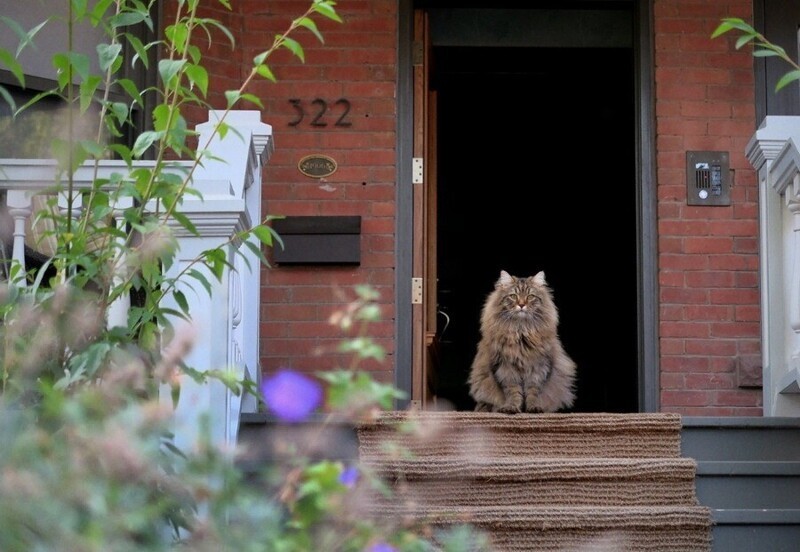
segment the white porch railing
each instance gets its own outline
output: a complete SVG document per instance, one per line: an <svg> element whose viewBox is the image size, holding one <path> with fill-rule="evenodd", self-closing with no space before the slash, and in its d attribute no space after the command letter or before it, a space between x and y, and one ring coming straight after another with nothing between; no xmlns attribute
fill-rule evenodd
<svg viewBox="0 0 800 552"><path fill-rule="evenodd" d="M261 122L259 111L232 111L225 119L231 129L223 140L216 135L209 141L221 112L209 111L209 122L198 125L200 145L208 143L211 156L194 172L192 187L201 193L202 198L187 194L180 209L198 230L198 235L191 234L176 222L173 227L179 246L176 262L169 269L170 275L175 276L203 251L226 244L233 233L250 227L261 221L261 173L273 149L271 126ZM236 270L226 270L220 282L209 274L212 291L210 295L187 285L182 289L189 303L195 343L185 362L197 370L234 369L237 374L258 382L260 378L259 345L260 262L247 247L237 254L234 243L225 246L228 260ZM240 413L256 409L255 397L238 397L216 380L202 386L185 377L176 413L176 439L179 446L191 445L197 437L199 416L207 413L210 417L212 437L215 443L228 446L236 443ZM5 190L9 212L14 221L13 259L25 264L26 223L31 215L33 196L51 188L56 181L56 166L52 160L0 159L0 189ZM127 171L125 164L117 161L103 161L98 174L88 165L80 167L74 176L75 189L90 188L94 178L106 178ZM123 300L111 309L109 324L125 321L127 303ZM169 391L165 390L164 401L171 401ZM175 320L175 326L180 328L183 321ZM142 161L137 166L147 166L150 162Z"/></svg>
<svg viewBox="0 0 800 552"><path fill-rule="evenodd" d="M800 416L800 149L800 117L767 116L749 142L746 153L750 162L758 172L760 223L760 282L761 286L763 397L765 416Z"/></svg>

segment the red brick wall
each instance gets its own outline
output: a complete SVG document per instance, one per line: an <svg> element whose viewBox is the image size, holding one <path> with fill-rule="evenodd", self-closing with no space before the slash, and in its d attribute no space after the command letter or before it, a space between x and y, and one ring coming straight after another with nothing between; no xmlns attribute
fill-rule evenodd
<svg viewBox="0 0 800 552"><path fill-rule="evenodd" d="M756 177L743 152L755 128L752 59L748 50L736 51L733 37L709 38L723 16L752 17L750 0L654 0L660 310L661 410L693 415L761 415L761 389L740 386L736 367L760 364L760 318L758 276L758 214ZM295 34L306 50L303 64L283 49L269 61L279 83L260 82L251 90L264 102L263 120L273 125L276 150L264 173L264 213L288 215L362 215L362 264L356 268L274 267L264 272L262 295L262 369L268 372L285 365L310 372L335 367L342 360L331 354L342 335L327 322L329 315L351 298L353 284L370 284L380 292L384 320L369 330L390 353L387 363L370 366L382 380L393 381L394 274L397 0L346 1L338 5L344 24L317 19L326 44L320 44L307 29ZM216 52L214 72L232 82L255 55L270 46L273 37L307 6L305 2L243 0L226 19L239 40L235 52ZM688 150L727 150L735 176L730 207L694 207L686 203L685 155ZM335 127L330 116L326 127L312 127L305 123L289 126L297 114L288 99L297 98L308 108L316 97L331 103L343 97L351 102L350 127ZM298 172L297 161L310 153L326 154L337 160L339 169L321 183Z"/></svg>
<svg viewBox="0 0 800 552"><path fill-rule="evenodd" d="M709 38L723 17L735 16L752 21L752 6L750 0L658 0L654 1L659 241L661 410L693 415L762 415L762 389L739 387L736 365L749 366L760 364L760 330L757 177L744 155L745 146L756 128L753 83L753 62L748 49L734 50L735 37ZM687 206L686 198L685 153L691 150L718 150L730 152L730 165L735 174L730 206Z"/></svg>
<svg viewBox="0 0 800 552"><path fill-rule="evenodd" d="M277 52L268 62L279 82L260 81L250 90L264 102L263 121L272 124L276 149L264 172L263 213L277 215L358 215L362 216L361 264L354 267L273 267L263 272L261 304L261 342L262 370L268 373L284 365L309 372L343 366L346 360L331 354L342 339L342 333L328 322L330 315L354 298L353 285L368 284L381 294L381 322L369 326L368 335L379 340L389 354L386 362L360 366L374 371L376 379L393 382L395 189L397 2L393 0L349 0L336 6L343 24L315 16L324 44L305 28L292 36L302 44L305 54L304 64L284 49ZM271 45L274 35L281 32L309 6L310 2L246 0L236 3L242 11L239 49L246 62ZM335 173L321 181L304 176L296 167L303 156L316 153L331 156L339 165ZM323 127L310 126L316 97L326 101L331 106ZM333 124L343 111L333 104L342 97L350 102L349 127L338 127ZM308 111L303 121L295 126L289 126L298 114L288 99L299 99Z"/></svg>

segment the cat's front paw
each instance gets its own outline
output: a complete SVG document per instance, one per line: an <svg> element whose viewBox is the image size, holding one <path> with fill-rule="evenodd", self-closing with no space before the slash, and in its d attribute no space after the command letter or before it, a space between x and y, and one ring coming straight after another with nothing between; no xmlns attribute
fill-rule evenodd
<svg viewBox="0 0 800 552"><path fill-rule="evenodd" d="M520 406L506 404L497 408L497 412L508 414L516 414L521 412Z"/></svg>

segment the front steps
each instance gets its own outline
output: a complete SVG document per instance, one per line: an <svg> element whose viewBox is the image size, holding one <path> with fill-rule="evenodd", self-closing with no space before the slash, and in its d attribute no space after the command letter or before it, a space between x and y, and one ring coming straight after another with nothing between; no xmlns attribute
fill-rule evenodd
<svg viewBox="0 0 800 552"><path fill-rule="evenodd" d="M800 549L800 419L771 417L684 417L682 419L682 453L697 461L697 496L701 503L711 509L713 520L713 552L795 552Z"/></svg>
<svg viewBox="0 0 800 552"><path fill-rule="evenodd" d="M681 419L675 414L505 414L466 412L402 412L383 412L377 421L357 427L360 464L385 480L394 491L389 497L376 493L369 497L370 511L379 518L427 523L439 527L468 523L487 532L496 552L550 551L554 552L641 551L710 552L712 519L708 508L699 505L695 493L695 460L681 457Z"/></svg>

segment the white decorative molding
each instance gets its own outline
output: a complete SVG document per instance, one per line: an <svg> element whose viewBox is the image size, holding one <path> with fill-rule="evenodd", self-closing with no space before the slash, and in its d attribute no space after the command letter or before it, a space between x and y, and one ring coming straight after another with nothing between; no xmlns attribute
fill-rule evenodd
<svg viewBox="0 0 800 552"><path fill-rule="evenodd" d="M800 416L800 388L797 377L800 360L800 152L797 147L800 142L800 117L768 116L747 144L746 155L758 172L759 193L760 271L762 323L762 368L764 416Z"/></svg>
<svg viewBox="0 0 800 552"><path fill-rule="evenodd" d="M197 339L185 362L200 371L231 369L240 377L247 375L256 380L260 379L259 356L259 328L260 260L247 247L236 253L241 244L236 235L261 222L261 170L273 151L272 126L261 122L259 111L230 111L225 117L230 129L224 138L214 131L223 111L209 111L209 121L197 126L201 144L208 144L208 154L193 171L190 185L201 197L187 194L178 208L197 230L197 234L189 231L173 218L166 221L178 240L178 255L175 263L167 269L167 276L176 276L204 251L221 246L228 261L237 271L225 270L221 279L206 273L213 292L208 295L202 287L183 282L179 286L189 302L189 310ZM252 398L236 396L226 386L213 380L202 384L187 378L182 382L181 396L176 410L176 440L180 446L191 446L196 441L200 415L210 414L212 437L217 444L232 445L236 442L241 409L258 407ZM65 186L54 160L34 159L0 159L0 189L5 190L9 211L15 222L13 257L23 263L27 221L31 213L31 198L35 195L62 191ZM71 183L75 190L90 189L97 179L118 180L129 173L131 168L153 168L153 161L137 161L131 166L122 161L103 160L96 166L90 162L82 164L72 176ZM128 306L124 297L112 307L109 325L124 323ZM168 165L167 172L187 176L195 164L191 161L175 161ZM171 297L164 298L165 306L181 310ZM163 402L171 404L170 390L164 389ZM248 260L249 268L236 257L238 253ZM119 214L126 205L114 205L114 210ZM176 319L173 326L178 327L185 321ZM68 205L62 199L58 203L63 209ZM259 241L251 237L254 245L260 247ZM157 205L147 205L153 212ZM72 209L80 208L76 202Z"/></svg>

